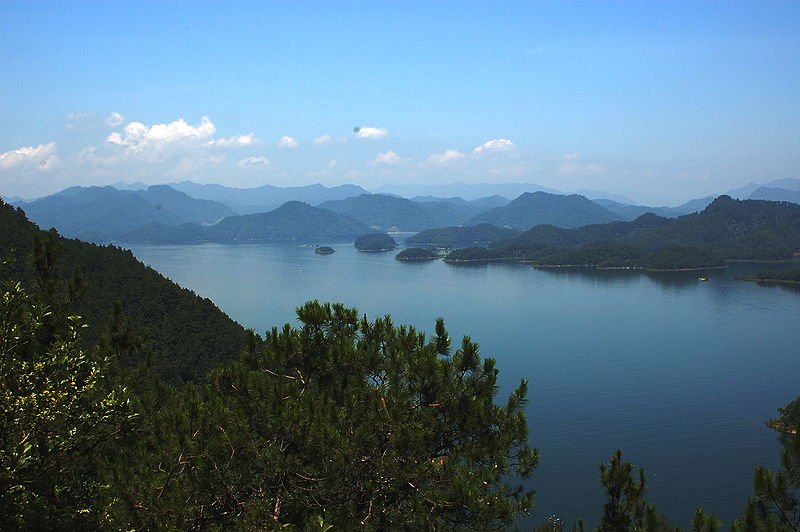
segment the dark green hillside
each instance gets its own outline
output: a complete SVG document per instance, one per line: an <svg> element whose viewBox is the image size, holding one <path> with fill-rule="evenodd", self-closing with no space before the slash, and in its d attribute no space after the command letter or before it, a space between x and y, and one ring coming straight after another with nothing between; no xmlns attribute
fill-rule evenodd
<svg viewBox="0 0 800 532"><path fill-rule="evenodd" d="M484 245L496 240L509 238L519 234L518 230L494 226L490 224L480 224L475 226L451 227L425 230L406 239L406 244L414 246L428 246L450 248Z"/></svg>
<svg viewBox="0 0 800 532"><path fill-rule="evenodd" d="M320 204L321 207L358 220L370 227L379 230L388 230L392 228L403 231L419 231L430 228L456 225L473 215L474 211L469 208L449 202L427 202L419 203L403 198L379 194L366 194L337 201L330 201Z"/></svg>
<svg viewBox="0 0 800 532"><path fill-rule="evenodd" d="M359 251L387 251L395 249L397 246L397 242L389 235L385 233L372 233L360 236L355 240L354 245Z"/></svg>
<svg viewBox="0 0 800 532"><path fill-rule="evenodd" d="M505 206L496 208L468 220L464 225L476 225L482 223L489 223L493 225L525 230L540 224L548 224L560 227L572 228L590 224L605 223L621 219L618 215L580 195L559 195L540 192L522 194Z"/></svg>
<svg viewBox="0 0 800 532"><path fill-rule="evenodd" d="M43 228L54 227L63 235L89 241L106 242L120 239L123 235L149 224L172 226L184 223L194 223L205 224L215 222L226 216L234 214L229 208L217 202L192 198L167 186L152 186L143 191L118 190L110 186L100 187L72 187L61 192L26 204L25 209L30 219Z"/></svg>
<svg viewBox="0 0 800 532"><path fill-rule="evenodd" d="M74 310L91 325L84 335L88 345L94 343L109 324L115 303L121 302L124 315L130 318L135 333L146 335L153 354L153 364L156 371L167 379L194 380L202 377L209 369L236 358L247 343L247 332L217 308L210 300L202 298L170 281L135 259L131 252L112 246L102 246L55 236L55 247L58 251L55 263L57 271L63 278L68 278L79 268L87 289ZM16 261L10 273L31 283L34 277L33 260L35 235L46 236L20 211L0 202L0 255L13 251Z"/></svg>
<svg viewBox="0 0 800 532"><path fill-rule="evenodd" d="M752 200L742 201L734 200L727 196L720 196L702 212L670 220L647 214L631 222L621 222L570 229L562 229L549 226L536 227L514 238L495 242L486 251L457 250L448 255L447 261L452 262L471 260L521 260L543 265L582 265L612 267L638 267L658 269L678 269L722 266L725 260L780 260L792 258L800 251L800 205Z"/></svg>
<svg viewBox="0 0 800 532"><path fill-rule="evenodd" d="M411 247L403 250L394 257L400 261L425 261L438 259L440 257L435 251L427 248L419 248Z"/></svg>
<svg viewBox="0 0 800 532"><path fill-rule="evenodd" d="M728 259L753 260L778 260L792 258L800 249L800 205L788 203L748 200L736 200L724 195L719 197L700 213L684 216L652 231L629 237L630 242L652 250L670 246L713 247Z"/></svg>
<svg viewBox="0 0 800 532"><path fill-rule="evenodd" d="M572 229L561 228L550 225L542 225L536 226L511 239L493 241L489 247L501 247L507 244L512 244L516 246L531 247L551 246L556 247L572 247L590 243L623 238L646 232L668 223L668 219L647 213L632 221L626 222L613 222L605 224L594 224Z"/></svg>

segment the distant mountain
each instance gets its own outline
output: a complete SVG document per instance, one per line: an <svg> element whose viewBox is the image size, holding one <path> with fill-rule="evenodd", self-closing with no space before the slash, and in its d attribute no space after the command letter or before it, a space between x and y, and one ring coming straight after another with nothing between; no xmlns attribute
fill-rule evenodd
<svg viewBox="0 0 800 532"><path fill-rule="evenodd" d="M173 243L210 242L227 243L249 243L283 241L348 240L369 232L369 227L358 221L325 209L317 208L301 202L291 201L269 212L227 217L218 223L210 226L202 226L195 224L187 224L171 227L160 224L152 224L130 232L123 237L124 242Z"/></svg>
<svg viewBox="0 0 800 532"><path fill-rule="evenodd" d="M624 220L632 220L646 213L650 213L669 218L673 218L692 213L701 211L714 200L714 196L691 200L683 204L676 207L653 207L638 205L633 205L620 203L611 199L595 199L594 202L604 207L617 215Z"/></svg>
<svg viewBox="0 0 800 532"><path fill-rule="evenodd" d="M628 205L635 205L636 202L625 196L604 191L587 189L579 189L571 193L581 195L591 200L606 199L611 200L617 203Z"/></svg>
<svg viewBox="0 0 800 532"><path fill-rule="evenodd" d="M121 191L109 186L101 187L71 187L60 192L25 204L25 211L34 222L45 228L54 227L63 235L88 241L103 242L112 241L133 230L148 224L177 225L184 223L213 223L226 216L234 214L228 207L214 201L194 199L167 186L150 186L144 191Z"/></svg>
<svg viewBox="0 0 800 532"><path fill-rule="evenodd" d="M366 189L350 184L332 187L326 187L319 184L294 187L280 187L268 185L252 188L236 188L213 184L199 184L188 181L178 183L171 184L172 187L187 194L193 198L213 200L225 204L238 214L250 214L260 212L268 212L289 201L299 201L315 206L326 201L343 199L367 193Z"/></svg>
<svg viewBox="0 0 800 532"><path fill-rule="evenodd" d="M385 185L373 191L379 193L392 193L408 198L419 196L454 197L459 197L468 201L494 195L500 195L509 198L514 198L526 192L533 192L540 191L552 193L560 193L559 191L533 183L488 183L468 184L460 182L444 185L404 184Z"/></svg>
<svg viewBox="0 0 800 532"><path fill-rule="evenodd" d="M466 261L521 260L546 265L582 265L615 267L678 268L694 268L723 265L725 260L782 260L791 258L800 254L800 205L753 200L739 201L726 196L720 196L701 212L669 220L648 213L631 222L620 222L569 229L546 226L535 227L514 238L492 243L489 248L469 248L451 253L446 260L453 262Z"/></svg>
<svg viewBox="0 0 800 532"><path fill-rule="evenodd" d="M519 234L518 230L495 226L490 224L480 224L473 226L449 227L425 230L406 239L405 244L411 246L426 246L446 248L455 248L473 246L484 246L493 241L509 238Z"/></svg>
<svg viewBox="0 0 800 532"><path fill-rule="evenodd" d="M760 187L751 194L748 199L758 200L781 201L785 201L800 204L800 190L789 190L780 188L764 187Z"/></svg>
<svg viewBox="0 0 800 532"><path fill-rule="evenodd" d="M524 230L540 224L548 224L560 227L578 227L584 225L608 222L621 219L618 215L580 195L559 195L542 192L523 193L506 206L493 209L468 220L464 225L476 225L482 223L489 223L493 225Z"/></svg>
<svg viewBox="0 0 800 532"><path fill-rule="evenodd" d="M135 259L131 252L112 246L101 246L56 236L55 243L58 251L54 269L62 278L70 278L77 268L81 270L86 294L74 301L69 311L82 317L90 327L80 334L88 346L94 344L110 325L115 305L121 302L123 319L130 318L133 334L146 338L146 346L152 350L152 367L161 376L172 381L189 381L203 378L208 370L234 360L248 344L248 334L245 329L219 310L211 301L177 285ZM13 251L16 261L9 266L9 274L30 286L35 280L33 261L35 236L42 237L43 232L27 219L22 211L0 202L0 256ZM136 365L144 361L122 359L125 364Z"/></svg>
<svg viewBox="0 0 800 532"><path fill-rule="evenodd" d="M751 183L727 192L727 195L733 197L731 198L743 199L749 198L757 189L762 187L775 188L780 188L792 191L800 191L800 179L792 178L784 178L760 184Z"/></svg>
<svg viewBox="0 0 800 532"><path fill-rule="evenodd" d="M474 215L477 209L468 202L461 203L449 201L416 202L403 198L381 194L366 194L342 200L325 202L319 206L360 221L375 230L419 231L430 228L457 225Z"/></svg>

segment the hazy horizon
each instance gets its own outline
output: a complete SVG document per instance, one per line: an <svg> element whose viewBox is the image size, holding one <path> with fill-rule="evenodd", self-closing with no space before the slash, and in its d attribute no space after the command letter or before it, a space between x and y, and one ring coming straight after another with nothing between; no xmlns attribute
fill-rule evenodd
<svg viewBox="0 0 800 532"><path fill-rule="evenodd" d="M648 205L673 205L746 185L800 176L800 3L478 3L473 2L333 3L141 3L127 5L92 2L45 4L9 1L0 7L0 195L30 198L50 194L73 185L101 185L123 182L158 184L187 180L240 187L356 184L370 190L463 183L530 183L565 192L602 191Z"/></svg>

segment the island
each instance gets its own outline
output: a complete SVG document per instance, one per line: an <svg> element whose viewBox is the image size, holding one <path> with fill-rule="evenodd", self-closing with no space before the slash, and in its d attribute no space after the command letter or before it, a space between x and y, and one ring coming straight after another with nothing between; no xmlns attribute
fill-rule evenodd
<svg viewBox="0 0 800 532"><path fill-rule="evenodd" d="M320 246L315 248L315 253L321 255L329 255L335 253L335 249L331 247L327 246Z"/></svg>
<svg viewBox="0 0 800 532"><path fill-rule="evenodd" d="M405 249L396 255L394 259L401 261L406 261L410 262L415 261L426 261L438 259L439 257L438 253L434 250L425 248L415 248L414 247Z"/></svg>
<svg viewBox="0 0 800 532"><path fill-rule="evenodd" d="M740 277L739 280L751 281L761 283L775 283L796 284L800 284L800 268L786 271L777 272L771 271L765 271L749 276Z"/></svg>
<svg viewBox="0 0 800 532"><path fill-rule="evenodd" d="M386 233L371 233L360 236L355 240L354 245L358 251L371 252L380 252L391 251L397 247L397 242L391 236Z"/></svg>

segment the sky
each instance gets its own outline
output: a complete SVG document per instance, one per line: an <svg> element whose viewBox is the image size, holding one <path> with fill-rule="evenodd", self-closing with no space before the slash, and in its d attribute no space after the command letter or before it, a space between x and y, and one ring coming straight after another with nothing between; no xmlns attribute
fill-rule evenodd
<svg viewBox="0 0 800 532"><path fill-rule="evenodd" d="M451 2L447 1L281 2L102 2L0 1L0 195L33 198L71 186L121 182L164 183L188 180L242 187L356 183L370 190L392 185L529 182L564 191L602 190L648 204L676 204L750 183L800 176L800 2Z"/></svg>

